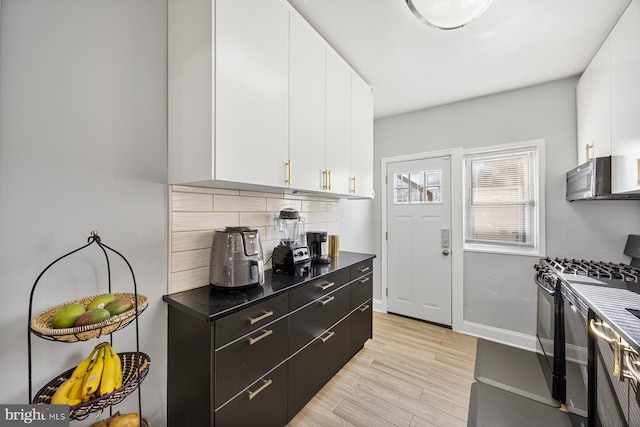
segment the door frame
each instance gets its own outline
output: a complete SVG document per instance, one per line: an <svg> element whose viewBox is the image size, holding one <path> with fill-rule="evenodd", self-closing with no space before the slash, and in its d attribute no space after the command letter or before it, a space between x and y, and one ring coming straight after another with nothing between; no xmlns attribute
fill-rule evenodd
<svg viewBox="0 0 640 427"><path fill-rule="evenodd" d="M463 261L464 257L463 246L463 192L462 147L381 158L380 186L381 190L381 252L382 256L381 263L381 310L387 313L388 305L388 270L387 266L388 260L388 245L386 237L388 232L387 215L387 167L388 163L444 157L450 157L451 177L451 234L450 238L451 246L451 298L452 330L459 331L464 321L463 312L464 303L463 284Z"/></svg>

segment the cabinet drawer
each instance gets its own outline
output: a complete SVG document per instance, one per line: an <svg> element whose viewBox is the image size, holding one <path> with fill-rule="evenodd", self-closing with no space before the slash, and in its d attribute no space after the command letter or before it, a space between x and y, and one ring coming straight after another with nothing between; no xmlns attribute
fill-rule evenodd
<svg viewBox="0 0 640 427"><path fill-rule="evenodd" d="M291 355L318 336L322 334L331 326L349 313L350 307L350 291L349 286L345 286L333 292L322 297L310 304L290 315L289 330L289 355Z"/></svg>
<svg viewBox="0 0 640 427"><path fill-rule="evenodd" d="M215 352L215 407L217 408L241 390L247 387L259 377L287 358L288 326L288 318L283 318L273 323L267 325Z"/></svg>
<svg viewBox="0 0 640 427"><path fill-rule="evenodd" d="M215 347L216 349L250 332L287 314L288 306L288 294L283 294L223 318L215 322Z"/></svg>
<svg viewBox="0 0 640 427"><path fill-rule="evenodd" d="M351 357L357 353L368 339L372 338L372 298L364 303L351 313L349 317L350 332L349 355Z"/></svg>
<svg viewBox="0 0 640 427"><path fill-rule="evenodd" d="M326 276L321 279L315 280L307 284L295 289L290 292L289 301L289 310L292 311L335 290L350 280L350 270L344 269Z"/></svg>
<svg viewBox="0 0 640 427"><path fill-rule="evenodd" d="M220 427L252 426L281 427L287 423L287 364L285 363L273 371L267 374L254 383L245 391L221 408L215 414L215 426Z"/></svg>
<svg viewBox="0 0 640 427"><path fill-rule="evenodd" d="M289 421L301 409L348 360L349 344L349 322L345 319L320 337L295 356L289 360L288 382L289 386L288 393L288 417Z"/></svg>
<svg viewBox="0 0 640 427"><path fill-rule="evenodd" d="M350 280L353 280L364 275L373 272L373 259L368 259L352 266L350 269L351 273L350 274Z"/></svg>
<svg viewBox="0 0 640 427"><path fill-rule="evenodd" d="M350 289L351 309L358 307L362 304L368 300L372 298L372 287L373 275L374 274L370 273L364 276L359 277L352 281L350 285Z"/></svg>

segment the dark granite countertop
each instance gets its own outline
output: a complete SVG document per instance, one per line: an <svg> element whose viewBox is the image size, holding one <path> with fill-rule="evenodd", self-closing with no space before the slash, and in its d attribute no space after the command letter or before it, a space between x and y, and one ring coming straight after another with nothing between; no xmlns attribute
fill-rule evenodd
<svg viewBox="0 0 640 427"><path fill-rule="evenodd" d="M619 281L604 280L569 274L562 274L563 278L567 281L566 286L579 298L590 307L594 313L612 327L631 347L640 353L640 319L631 313L628 309L640 310L640 294L631 290L632 288L640 291L640 285L633 283L627 283Z"/></svg>
<svg viewBox="0 0 640 427"><path fill-rule="evenodd" d="M273 274L271 270L265 270L265 281L263 285L243 290L218 290L209 285L202 287L163 296L163 300L171 306L177 308L205 321L212 321L245 308L310 281L339 270L350 267L366 260L374 258L376 255L341 251L338 258L333 258L330 265L313 265L309 273L302 276L294 276L279 274Z"/></svg>

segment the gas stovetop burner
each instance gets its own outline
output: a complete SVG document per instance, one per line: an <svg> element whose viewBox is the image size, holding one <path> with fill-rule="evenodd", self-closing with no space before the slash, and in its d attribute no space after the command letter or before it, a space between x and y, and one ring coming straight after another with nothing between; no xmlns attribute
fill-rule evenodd
<svg viewBox="0 0 640 427"><path fill-rule="evenodd" d="M640 282L640 268L635 267L625 264L617 264L609 262L593 261L579 260L573 259L547 258L541 262L545 266L540 268L551 270L560 273L584 276L601 279L617 280L636 283Z"/></svg>

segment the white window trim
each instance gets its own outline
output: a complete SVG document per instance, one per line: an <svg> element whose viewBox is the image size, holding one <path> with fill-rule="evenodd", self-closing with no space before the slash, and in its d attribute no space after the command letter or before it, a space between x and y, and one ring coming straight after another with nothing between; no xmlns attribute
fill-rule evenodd
<svg viewBox="0 0 640 427"><path fill-rule="evenodd" d="M524 149L532 147L536 147L536 160L538 167L538 179L534 190L537 196L538 222L538 233L536 237L537 246L533 247L512 247L496 245L469 243L465 243L463 238L463 247L465 252L476 252L500 254L528 256L542 257L546 256L545 197L545 139L534 140L469 149L463 150L462 161L463 181L463 188L466 183L466 173L465 162L467 157L482 154L489 154L502 151ZM463 208L463 223L466 227L466 214ZM466 188L463 189L463 207Z"/></svg>

